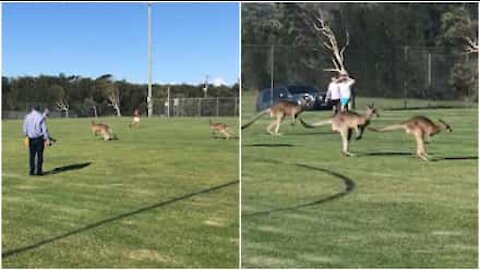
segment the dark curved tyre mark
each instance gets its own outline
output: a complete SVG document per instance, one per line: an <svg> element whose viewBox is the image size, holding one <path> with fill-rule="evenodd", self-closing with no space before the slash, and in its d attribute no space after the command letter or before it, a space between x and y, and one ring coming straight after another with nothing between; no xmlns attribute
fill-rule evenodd
<svg viewBox="0 0 480 270"><path fill-rule="evenodd" d="M387 152L366 152L363 153L361 152L355 154L360 157L361 156L413 156L413 154L408 152L398 152L391 151Z"/></svg>
<svg viewBox="0 0 480 270"><path fill-rule="evenodd" d="M458 156L454 157L434 157L431 161L437 162L438 161L458 160L478 160L478 156Z"/></svg>
<svg viewBox="0 0 480 270"><path fill-rule="evenodd" d="M36 243L26 246L14 249L9 250L2 252L2 257L3 259L13 255L19 254L30 250L38 248L44 245L67 237L73 235L92 229L117 220L125 218L151 210L169 205L170 204L180 201L202 194L211 192L239 183L239 179L234 181L228 182L201 190L175 197L168 200L159 202L151 205L145 206L135 210L128 212L109 218L93 223L87 225L75 230L68 232L46 239L40 241Z"/></svg>
<svg viewBox="0 0 480 270"><path fill-rule="evenodd" d="M280 212L295 210L303 208L317 205L328 202L333 200L338 199L348 194L354 190L356 185L354 181L346 176L342 175L342 174L325 169L303 164L296 163L295 165L298 167L319 171L330 175L334 177L342 180L345 186L345 190L327 197L319 199L314 201L296 205L279 208L263 211L242 215L242 217L248 217L264 215ZM276 163L280 163L282 162L271 160L261 160L264 162Z"/></svg>
<svg viewBox="0 0 480 270"><path fill-rule="evenodd" d="M293 132L287 134L287 135L296 136L301 136L318 135L333 135L337 134L331 131L325 131L323 132L311 132L307 133Z"/></svg>
<svg viewBox="0 0 480 270"><path fill-rule="evenodd" d="M296 146L292 144L288 144L272 143L258 143L260 144L255 144L243 145L243 147L293 147Z"/></svg>

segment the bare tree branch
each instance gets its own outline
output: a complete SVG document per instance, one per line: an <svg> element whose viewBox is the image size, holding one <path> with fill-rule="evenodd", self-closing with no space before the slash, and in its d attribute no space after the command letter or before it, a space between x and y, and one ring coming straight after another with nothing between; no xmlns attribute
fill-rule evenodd
<svg viewBox="0 0 480 270"><path fill-rule="evenodd" d="M116 111L117 116L120 117L121 117L120 104L120 97L118 89L113 89L109 94L107 98L108 98L109 102L109 106L113 107Z"/></svg>
<svg viewBox="0 0 480 270"><path fill-rule="evenodd" d="M346 40L344 46L339 49L338 43L335 34L331 28L326 23L323 15L323 11L319 10L319 16L315 17L316 21L313 24L313 28L317 32L321 33L321 34L326 41L323 41L323 46L331 52L333 58L331 58L334 68L329 68L325 71L336 71L340 73L348 73L344 65L344 55L345 51L349 44L349 34L346 29Z"/></svg>
<svg viewBox="0 0 480 270"><path fill-rule="evenodd" d="M464 38L468 44L466 46L466 52L469 53L478 53L479 48L478 41L474 40L473 41L470 37L466 37Z"/></svg>
<svg viewBox="0 0 480 270"><path fill-rule="evenodd" d="M345 44L341 50L340 49L340 54L342 62L343 64L344 60L344 53L346 49L349 44L349 33L347 29L345 30L346 34L346 40Z"/></svg>

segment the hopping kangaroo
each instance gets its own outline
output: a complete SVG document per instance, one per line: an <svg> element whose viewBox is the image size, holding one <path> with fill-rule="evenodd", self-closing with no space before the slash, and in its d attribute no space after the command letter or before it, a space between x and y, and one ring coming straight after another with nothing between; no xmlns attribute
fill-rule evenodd
<svg viewBox="0 0 480 270"><path fill-rule="evenodd" d="M209 124L211 132L212 132L212 135L215 139L215 135L218 133L220 133L226 137L224 138L228 140L231 137L230 132L231 132L229 127L227 124L221 123L214 123L210 120L209 119Z"/></svg>
<svg viewBox="0 0 480 270"><path fill-rule="evenodd" d="M435 124L432 120L424 116L415 116L404 122L400 124L395 124L387 126L380 128L368 128L374 131L380 132L391 131L400 129L404 129L406 133L414 136L416 143L416 156L426 161L428 161L430 157L425 150L425 143L429 143L432 136L444 130L451 132L452 130L450 126L445 122L439 118L439 124Z"/></svg>
<svg viewBox="0 0 480 270"><path fill-rule="evenodd" d="M104 140L116 140L117 138L113 133L111 128L106 124L102 123L95 123L92 119L91 124L91 130L94 136L97 136L98 132L99 133L103 136Z"/></svg>
<svg viewBox="0 0 480 270"><path fill-rule="evenodd" d="M287 116L291 116L291 124L294 125L299 114L303 112L306 108L310 107L313 100L308 99L305 97L300 99L298 103L290 101L282 100L279 101L270 107L262 111L258 114L249 122L242 126L241 129L245 129L251 125L261 117L269 112L271 118L276 118L267 128L267 132L273 135L282 135L278 133L280 125L283 119ZM271 132L273 127L275 127L275 132Z"/></svg>
<svg viewBox="0 0 480 270"><path fill-rule="evenodd" d="M363 114L359 114L354 112L348 111L340 112L336 114L331 118L327 120L321 121L313 124L309 124L300 119L301 124L308 128L314 128L319 126L331 124L332 131L335 131L341 134L340 135L342 140L342 153L347 156L353 156L349 151L349 141L351 137L352 130L355 130L357 135L356 139L358 140L362 138L365 129L370 123L371 118L374 116L379 117L379 115L373 104L367 106L367 111Z"/></svg>

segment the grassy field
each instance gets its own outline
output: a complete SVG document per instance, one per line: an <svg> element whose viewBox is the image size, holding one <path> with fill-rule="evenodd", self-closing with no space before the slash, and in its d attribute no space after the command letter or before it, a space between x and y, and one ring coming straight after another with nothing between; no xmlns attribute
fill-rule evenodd
<svg viewBox="0 0 480 270"><path fill-rule="evenodd" d="M238 267L238 208L238 140L211 139L207 119L144 119L140 128L129 130L128 125L129 119L108 118L103 120L111 125L120 140L104 142L101 138L94 139L89 129L90 119L48 119L49 131L59 142L46 150L44 170L48 175L41 177L28 177L28 151L22 144L21 121L2 121L2 179L2 267L7 268L181 268ZM236 128L238 122L235 118L214 119L221 120Z"/></svg>
<svg viewBox="0 0 480 270"><path fill-rule="evenodd" d="M477 148L478 130L477 109L439 109L433 110L380 111L380 118L373 120L372 127L395 123L417 114L424 114L434 119L441 118L450 123L454 132L437 134L426 150L435 157L435 161L425 162L412 156L415 150L413 139L401 131L380 134L366 131L364 138L360 141L352 141L350 150L359 156L347 158L340 154L341 141L338 134L333 134L328 126L315 129L305 129L299 124L294 126L284 123L279 130L284 135L272 137L264 132L269 121L266 116L242 132L242 266L246 268L430 268L477 268L478 264L478 209L478 157ZM245 123L253 116L253 96L248 93L242 99L242 118ZM329 117L331 112L307 112L302 115L309 122ZM389 106L381 104L382 100L375 100L379 107ZM360 103L366 104L369 100L360 98Z"/></svg>

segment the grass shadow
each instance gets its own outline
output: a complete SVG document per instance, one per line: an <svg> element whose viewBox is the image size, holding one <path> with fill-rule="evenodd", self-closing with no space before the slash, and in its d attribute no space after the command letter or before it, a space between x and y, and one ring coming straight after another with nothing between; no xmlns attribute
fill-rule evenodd
<svg viewBox="0 0 480 270"><path fill-rule="evenodd" d="M342 191L327 197L321 198L317 200L296 205L278 208L273 209L264 211L256 212L249 214L242 215L242 217L248 217L266 215L274 213L296 210L303 208L317 205L325 203L330 201L335 200L347 195L352 192L355 188L356 184L353 180L341 174L325 169L297 163L296 166L302 168L313 170L325 173L343 181L345 187L344 191ZM276 161L272 161L272 163L279 163Z"/></svg>
<svg viewBox="0 0 480 270"><path fill-rule="evenodd" d="M292 133L288 133L288 135L300 136L317 135L328 135L337 134L334 132L311 132L305 133L296 132Z"/></svg>
<svg viewBox="0 0 480 270"><path fill-rule="evenodd" d="M269 159L257 158L253 158L255 159L249 159L249 162L253 161L254 162L260 162L274 164L280 164L285 163L277 160Z"/></svg>
<svg viewBox="0 0 480 270"><path fill-rule="evenodd" d="M266 143L257 143L259 144L255 144L243 145L243 147L293 147L296 146L292 144L280 143L270 143L272 144Z"/></svg>
<svg viewBox="0 0 480 270"><path fill-rule="evenodd" d="M460 156L456 157L434 157L431 161L435 162L440 161L458 160L478 160L478 156Z"/></svg>
<svg viewBox="0 0 480 270"><path fill-rule="evenodd" d="M391 151L393 152L359 152L355 153L358 157L365 156L413 156L413 154L408 152L395 152Z"/></svg>
<svg viewBox="0 0 480 270"><path fill-rule="evenodd" d="M461 109L465 108L464 106L460 106L442 105L436 105L438 106L433 106L427 107L429 106L425 106L419 107L421 106L404 108L403 107L391 108L384 109L384 110L393 111L400 111L419 110L427 110L446 109Z"/></svg>
<svg viewBox="0 0 480 270"><path fill-rule="evenodd" d="M79 170L89 166L93 162L88 162L84 163L81 163L68 165L60 167L55 168L52 170L44 172L44 175L52 175L69 171L75 170Z"/></svg>
<svg viewBox="0 0 480 270"><path fill-rule="evenodd" d="M142 207L135 210L131 211L109 218L93 223L87 225L75 230L68 232L64 233L60 235L49 238L30 245L18 248L5 251L2 252L2 259L34 249L38 248L46 244L63 239L69 236L84 232L85 231L96 228L109 223L122 219L148 211L169 205L174 203L180 201L202 194L208 193L239 183L239 180L229 182L225 183L194 192L172 198L168 200L159 202L154 204Z"/></svg>
<svg viewBox="0 0 480 270"><path fill-rule="evenodd" d="M238 140L239 138L239 137L235 135L236 136L231 136L228 140L226 137L222 136L212 136L210 137L214 140L224 140L222 141L235 140L235 139Z"/></svg>

